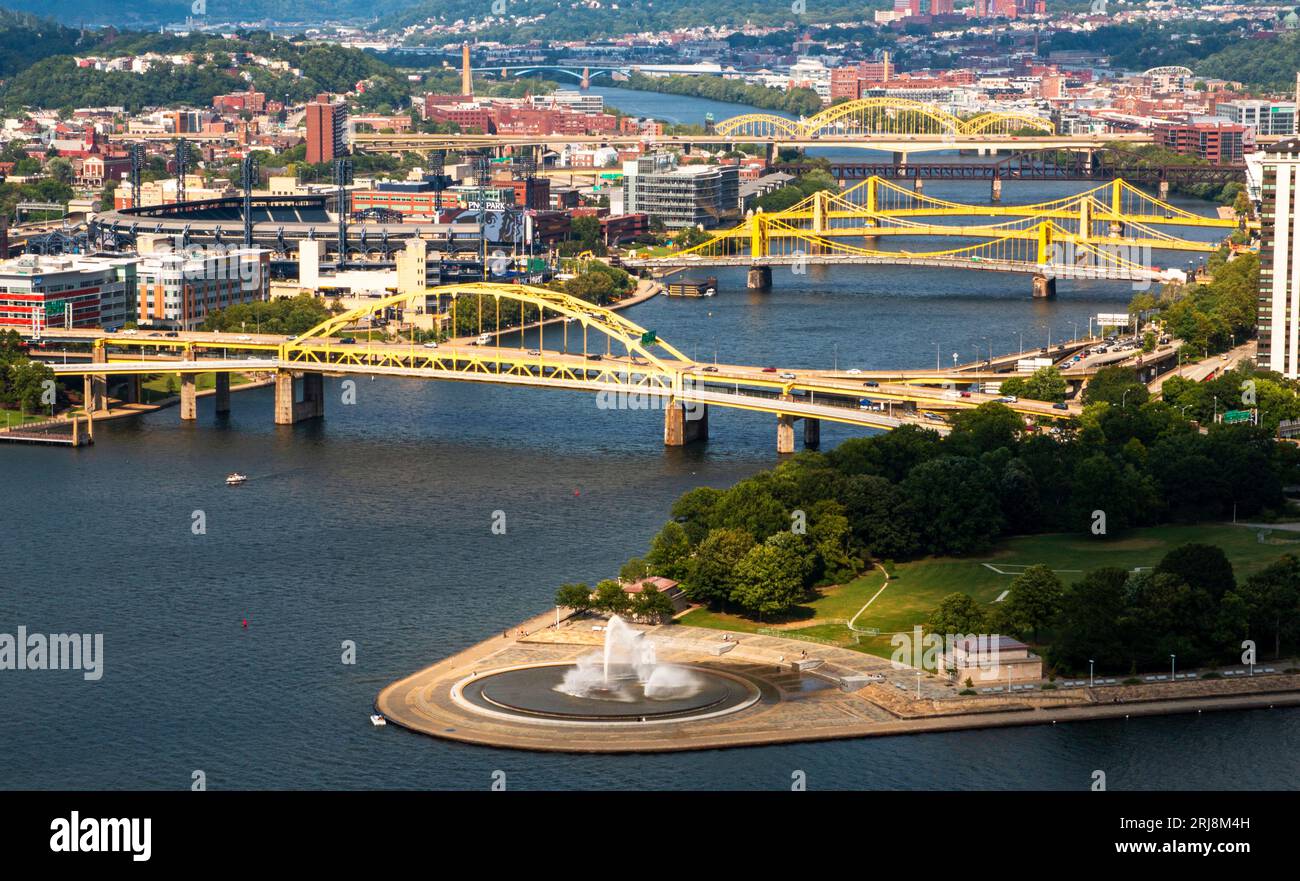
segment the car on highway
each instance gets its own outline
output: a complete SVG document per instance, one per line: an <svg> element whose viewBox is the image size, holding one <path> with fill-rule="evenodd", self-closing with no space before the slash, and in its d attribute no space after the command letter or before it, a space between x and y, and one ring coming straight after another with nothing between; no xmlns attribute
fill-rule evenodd
<svg viewBox="0 0 1300 881"><path fill-rule="evenodd" d="M960 393L960 397L965 398L972 398L972 392L968 390L965 390Z"/></svg>
<svg viewBox="0 0 1300 881"><path fill-rule="evenodd" d="M252 341L252 335L242 334L237 337L237 341Z"/></svg>
<svg viewBox="0 0 1300 881"><path fill-rule="evenodd" d="M140 332L135 328L127 328L121 332L125 335L136 335Z"/></svg>
<svg viewBox="0 0 1300 881"><path fill-rule="evenodd" d="M935 413L929 412L923 412L923 417L929 420L942 422L945 421L943 417Z"/></svg>
<svg viewBox="0 0 1300 881"><path fill-rule="evenodd" d="M1054 409L1061 410L1069 410L1068 404L1061 402L1057 402L1052 405Z"/></svg>
<svg viewBox="0 0 1300 881"><path fill-rule="evenodd" d="M435 341L428 341L423 344L423 348L434 349L438 348L438 343Z"/></svg>
<svg viewBox="0 0 1300 881"><path fill-rule="evenodd" d="M703 372L707 372L714 373L718 372L718 367L712 365L708 365L702 368Z"/></svg>
<svg viewBox="0 0 1300 881"><path fill-rule="evenodd" d="M785 373L781 373L778 377L784 380L793 380L797 378L795 374L787 372Z"/></svg>
<svg viewBox="0 0 1300 881"><path fill-rule="evenodd" d="M869 380L863 383L864 387L876 388L880 386L879 381Z"/></svg>
<svg viewBox="0 0 1300 881"><path fill-rule="evenodd" d="M585 356L587 360L592 361L601 361L603 357L600 353L592 353Z"/></svg>
<svg viewBox="0 0 1300 881"><path fill-rule="evenodd" d="M857 368L850 368L845 372L849 375L859 375L863 372Z"/></svg>
<svg viewBox="0 0 1300 881"><path fill-rule="evenodd" d="M541 355L541 351L537 349L527 349L527 355L537 357Z"/></svg>
<svg viewBox="0 0 1300 881"><path fill-rule="evenodd" d="M766 367L762 369L762 373L776 373L777 369L774 367Z"/></svg>
<svg viewBox="0 0 1300 881"><path fill-rule="evenodd" d="M339 341L340 344L345 345L351 345L356 343L356 339L353 337L342 337Z"/></svg>

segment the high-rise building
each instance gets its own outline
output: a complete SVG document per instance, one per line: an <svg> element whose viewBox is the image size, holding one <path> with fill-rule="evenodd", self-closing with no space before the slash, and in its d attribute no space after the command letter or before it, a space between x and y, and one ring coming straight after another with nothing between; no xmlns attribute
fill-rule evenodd
<svg viewBox="0 0 1300 881"><path fill-rule="evenodd" d="M90 328L119 326L134 318L135 296L136 258L111 258L73 255L63 256L26 255L12 260L0 261L0 330L13 328L32 329L54 326L59 327Z"/></svg>
<svg viewBox="0 0 1300 881"><path fill-rule="evenodd" d="M1275 371L1291 378L1300 378L1300 240L1297 222L1300 218L1300 138L1291 138L1264 149L1261 162L1261 235L1259 293L1257 308L1258 345L1257 364L1260 368Z"/></svg>
<svg viewBox="0 0 1300 881"><path fill-rule="evenodd" d="M306 162L313 164L328 162L347 154L347 123L348 115L346 105L326 103L322 101L316 101L306 104Z"/></svg>

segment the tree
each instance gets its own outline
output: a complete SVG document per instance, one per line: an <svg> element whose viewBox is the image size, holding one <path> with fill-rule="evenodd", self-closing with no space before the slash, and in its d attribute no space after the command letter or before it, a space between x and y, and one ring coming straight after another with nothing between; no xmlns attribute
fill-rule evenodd
<svg viewBox="0 0 1300 881"><path fill-rule="evenodd" d="M619 574L619 580L628 583L639 581L650 574L647 564L640 558L632 558L625 563L620 569Z"/></svg>
<svg viewBox="0 0 1300 881"><path fill-rule="evenodd" d="M996 449L1013 447L1023 427L1022 419L1016 412L1002 404L988 402L972 410L959 411L951 417L952 430L944 444L950 451L961 455L976 456Z"/></svg>
<svg viewBox="0 0 1300 881"><path fill-rule="evenodd" d="M750 549L735 567L732 599L743 608L760 616L780 614L794 607L804 598L807 564L799 537L787 532L776 534Z"/></svg>
<svg viewBox="0 0 1300 881"><path fill-rule="evenodd" d="M990 616L986 609L965 593L955 592L944 597L936 608L931 611L926 622L926 629L932 633L945 634L974 634L985 633L989 631Z"/></svg>
<svg viewBox="0 0 1300 881"><path fill-rule="evenodd" d="M772 534L789 529L790 520L784 507L769 491L760 479L751 478L741 481L722 493L712 510L712 522L714 526L742 528L750 533L759 542Z"/></svg>
<svg viewBox="0 0 1300 881"><path fill-rule="evenodd" d="M1148 400L1149 392L1145 384L1140 381L1135 370L1121 367L1103 367L1098 370L1088 383L1083 392L1082 401L1087 404L1106 402L1116 407L1139 406Z"/></svg>
<svg viewBox="0 0 1300 881"><path fill-rule="evenodd" d="M651 621L661 621L672 616L675 610L672 600L664 593L649 585L643 585L633 604L633 612L638 618Z"/></svg>
<svg viewBox="0 0 1300 881"><path fill-rule="evenodd" d="M599 581L596 586L592 608L613 615L624 615L630 611L633 601L618 582L611 579Z"/></svg>
<svg viewBox="0 0 1300 881"><path fill-rule="evenodd" d="M1012 580L1008 594L998 608L1000 626L1020 635L1032 630L1034 643L1038 642L1040 628L1049 624L1059 615L1065 585L1047 565L1037 564L1028 568Z"/></svg>
<svg viewBox="0 0 1300 881"><path fill-rule="evenodd" d="M556 594L555 602L557 606L573 609L578 612L583 612L593 607L593 600L591 588L585 583L567 583L561 585Z"/></svg>
<svg viewBox="0 0 1300 881"><path fill-rule="evenodd" d="M988 468L976 460L964 457L947 456L917 465L901 485L904 502L903 511L920 538L921 550L933 554L967 554L986 548L999 533L1003 523L993 478Z"/></svg>
<svg viewBox="0 0 1300 881"><path fill-rule="evenodd" d="M731 528L721 528L710 531L698 546L689 574L683 586L687 595L692 601L707 603L711 606L719 606L729 599L734 587L734 569L755 544L752 536L743 529Z"/></svg>
<svg viewBox="0 0 1300 881"><path fill-rule="evenodd" d="M1002 382L1000 389L1002 393L1032 400L1055 402L1063 401L1068 391L1068 384L1057 368L1045 365L1026 377L1016 377Z"/></svg>
<svg viewBox="0 0 1300 881"><path fill-rule="evenodd" d="M1168 552L1154 570L1156 574L1171 574L1190 586L1204 589L1217 601L1236 587L1232 566L1221 548L1201 543L1187 543Z"/></svg>
<svg viewBox="0 0 1300 881"><path fill-rule="evenodd" d="M1275 658L1280 657L1282 641L1300 634L1300 558L1288 553L1256 574L1249 577L1241 587L1240 593L1246 604L1251 637L1272 637Z"/></svg>
<svg viewBox="0 0 1300 881"><path fill-rule="evenodd" d="M691 543L685 529L675 521L668 521L652 540L650 550L646 557L646 561L652 573L678 581L684 580L688 576L692 551Z"/></svg>

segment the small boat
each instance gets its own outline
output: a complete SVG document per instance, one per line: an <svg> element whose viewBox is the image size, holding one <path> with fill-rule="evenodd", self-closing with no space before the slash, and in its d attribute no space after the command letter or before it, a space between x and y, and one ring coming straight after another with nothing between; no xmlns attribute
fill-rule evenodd
<svg viewBox="0 0 1300 881"><path fill-rule="evenodd" d="M716 295L716 289L711 287L705 290L703 294L704 297L711 297Z"/></svg>
<svg viewBox="0 0 1300 881"><path fill-rule="evenodd" d="M235 486L240 485L247 481L247 476L237 472L235 472L228 475L225 481L227 486Z"/></svg>
<svg viewBox="0 0 1300 881"><path fill-rule="evenodd" d="M369 716L372 725L378 727L386 725L386 720L384 716L376 713Z"/></svg>

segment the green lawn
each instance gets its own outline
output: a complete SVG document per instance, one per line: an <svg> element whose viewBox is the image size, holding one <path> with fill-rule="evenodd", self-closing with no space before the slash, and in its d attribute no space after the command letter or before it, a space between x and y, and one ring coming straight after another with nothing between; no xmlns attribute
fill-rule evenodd
<svg viewBox="0 0 1300 881"><path fill-rule="evenodd" d="M174 374L162 374L153 376L143 382L142 387L146 401L151 402L179 394L180 384L180 378ZM215 373L202 373L196 375L196 391L203 391L215 388ZM252 380L241 374L233 373L231 377L231 387L246 384ZM168 388L169 379L172 384L172 390Z"/></svg>
<svg viewBox="0 0 1300 881"><path fill-rule="evenodd" d="M48 411L41 413L22 413L16 410L0 409L0 429L35 422L45 421L51 418Z"/></svg>
<svg viewBox="0 0 1300 881"><path fill-rule="evenodd" d="M807 627L782 628L789 637L812 637L887 657L891 654L890 635L922 623L945 595L964 591L981 602L993 603L1023 568L1038 563L1050 565L1066 583L1080 579L1086 570L1108 566L1130 569L1155 566L1167 551L1191 541L1220 546L1231 560L1240 581L1287 552L1300 553L1300 532L1272 531L1262 543L1255 529L1219 524L1168 526L1132 531L1122 538L1108 539L1059 534L1014 538L987 555L965 558L932 558L895 565L895 579L854 624L859 631L875 627L880 635L853 634L846 623L879 588L883 577L877 569L843 586L829 589L818 599L798 608L786 621L807 620ZM751 632L767 625L743 617L698 610L684 616L681 623Z"/></svg>

